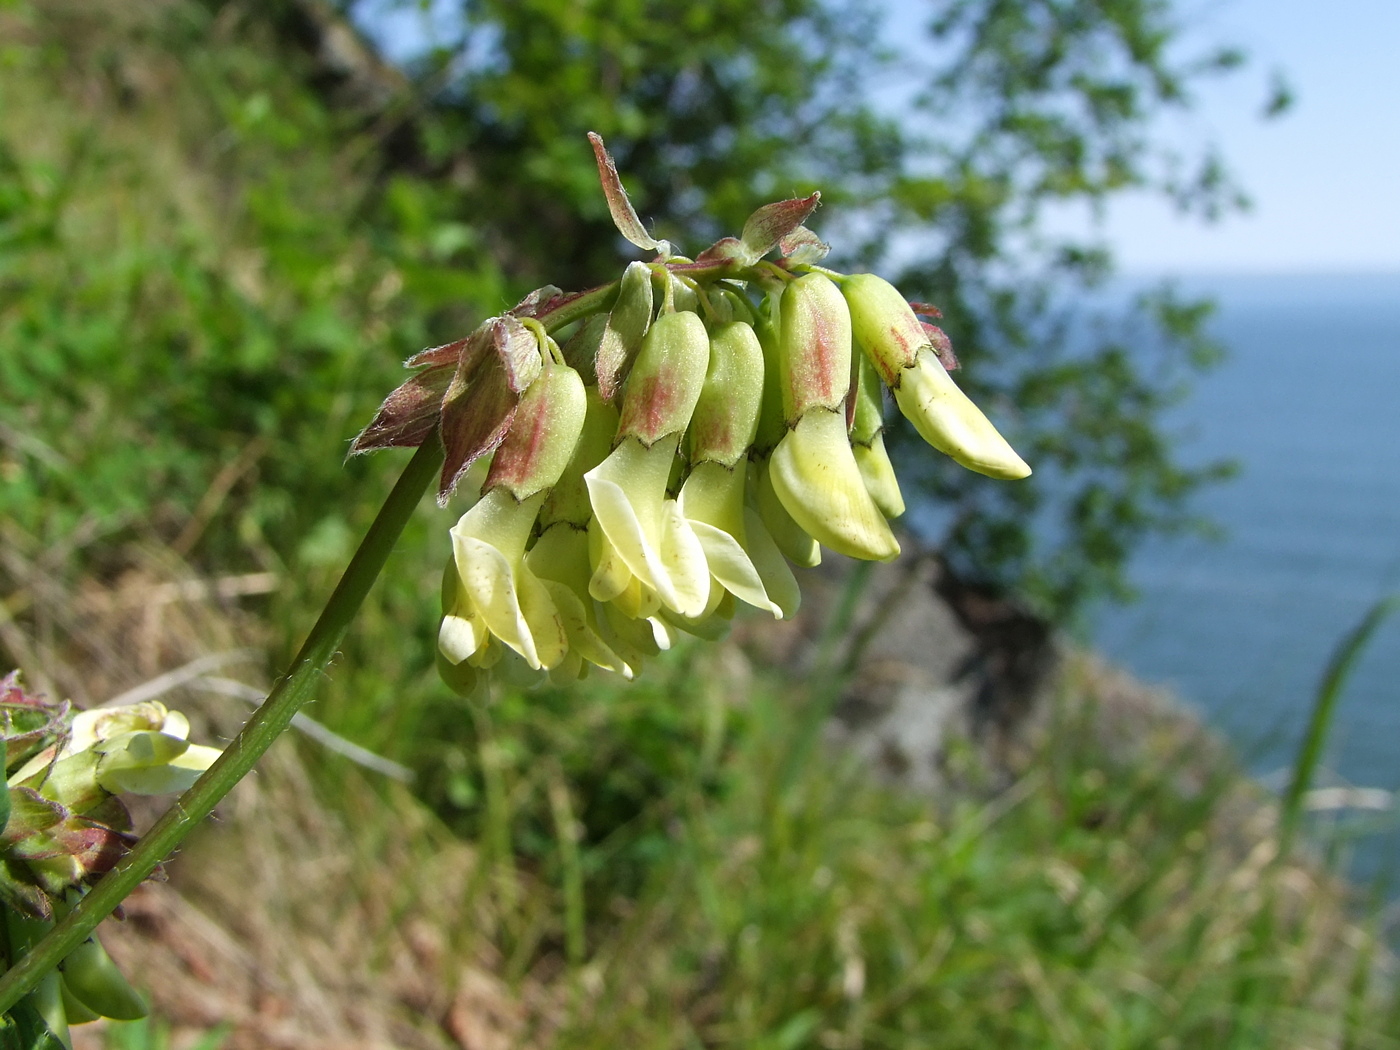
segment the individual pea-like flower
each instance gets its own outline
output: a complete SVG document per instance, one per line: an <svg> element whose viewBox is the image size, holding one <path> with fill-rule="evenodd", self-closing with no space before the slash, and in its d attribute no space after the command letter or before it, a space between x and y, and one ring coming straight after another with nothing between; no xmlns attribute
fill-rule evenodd
<svg viewBox="0 0 1400 1050"><path fill-rule="evenodd" d="M632 678L640 667L640 653L627 660L606 640L609 635L596 601L589 590L592 572L589 548L589 525L593 515L584 476L608 456L619 415L595 387L588 389L584 424L571 460L542 507L537 524L539 535L527 556L527 564L549 591L564 625L569 651L561 665L551 670L551 678L569 680L586 674L590 664Z"/></svg>
<svg viewBox="0 0 1400 1050"><path fill-rule="evenodd" d="M710 576L702 545L675 501L666 495L682 438L700 395L709 362L709 339L703 323L696 313L677 311L662 314L648 329L624 388L616 447L607 459L585 475L592 507L604 541L593 594L601 600L611 600L621 594L627 584L623 569L657 597L662 605L685 618L702 615L710 596Z"/></svg>
<svg viewBox="0 0 1400 1050"><path fill-rule="evenodd" d="M773 451L769 470L774 492L793 519L813 538L839 553L866 560L891 560L901 550L885 518L867 490L849 442L845 408L850 385L852 344L850 314L840 290L826 275L814 272L792 280L775 301L777 346L784 419L789 429Z"/></svg>
<svg viewBox="0 0 1400 1050"><path fill-rule="evenodd" d="M712 579L711 598L716 607L725 592L757 608L771 611L777 618L793 615L801 598L796 580L759 516L746 505L748 453L757 432L761 408L764 370L763 351L751 325L742 319L719 323L710 332L710 366L691 422L688 451L691 470L680 491L678 505L700 541Z"/></svg>
<svg viewBox="0 0 1400 1050"><path fill-rule="evenodd" d="M958 388L939 359L927 332L907 301L890 283L872 273L847 276L840 287L849 306L856 339L894 396L900 410L927 442L968 468L995 478L1020 479L1032 472L972 401Z"/></svg>
<svg viewBox="0 0 1400 1050"><path fill-rule="evenodd" d="M587 400L582 380L574 370L556 359L559 350L545 337L540 374L523 395L508 432L495 455L479 501L465 513L451 531L453 546L452 564L445 576L439 650L450 665L488 666L495 662L493 640L515 651L532 670L548 669L562 662L570 649L564 623L551 592L526 563L525 555L541 506L572 458L584 422Z"/></svg>
<svg viewBox="0 0 1400 1050"><path fill-rule="evenodd" d="M756 209L738 237L725 237L690 260L651 235L637 217L601 140L590 135L610 212L621 235L656 258L630 263L614 283L571 295L547 285L461 340L422 352L406 363L419 371L387 398L351 452L440 441L445 456L438 497L474 500L451 531L454 554L444 573L438 663L445 681L469 693L487 671L520 680L572 681L596 667L631 677L683 635L721 637L742 604L790 617L801 599L792 566L816 566L824 547L855 558L889 560L900 552L891 523L906 505L884 443L884 390L923 437L964 466L998 478L1023 478L1030 470L947 374L956 364L945 334L918 318L939 315L872 274L844 275L819 265L829 248L804 224L819 202L817 193Z"/></svg>

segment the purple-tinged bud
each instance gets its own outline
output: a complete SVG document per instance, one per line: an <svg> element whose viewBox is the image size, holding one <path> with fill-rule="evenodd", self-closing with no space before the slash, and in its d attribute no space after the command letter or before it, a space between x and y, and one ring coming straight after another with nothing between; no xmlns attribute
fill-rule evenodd
<svg viewBox="0 0 1400 1050"><path fill-rule="evenodd" d="M617 299L600 334L595 368L600 392L605 400L612 401L625 381L652 320L653 306L652 271L645 263L633 262L627 266L621 279Z"/></svg>
<svg viewBox="0 0 1400 1050"><path fill-rule="evenodd" d="M939 359L925 327L897 289L876 275L864 274L847 277L842 288L850 305L853 328L858 342L894 395L899 408L926 441L965 467L996 478L1019 479L1032 472L970 399L958 388Z"/></svg>
<svg viewBox="0 0 1400 1050"><path fill-rule="evenodd" d="M848 305L854 337L874 365L882 381L894 391L898 388L901 371L914 365L919 348L929 345L929 340L918 317L898 289L882 278L873 274L855 274L845 278L840 289Z"/></svg>
<svg viewBox="0 0 1400 1050"><path fill-rule="evenodd" d="M716 262L731 261L740 266L750 266L779 246L798 229L819 203L820 194L815 192L807 197L775 202L761 207L751 214L746 221L740 238L725 237L697 256L699 262Z"/></svg>
<svg viewBox="0 0 1400 1050"><path fill-rule="evenodd" d="M704 383L709 361L709 338L701 319L691 311L662 314L649 328L624 390L618 437L635 437L646 447L669 435L680 435L689 424Z"/></svg>
<svg viewBox="0 0 1400 1050"><path fill-rule="evenodd" d="M550 488L560 479L573 456L585 420L587 400L582 380L573 369L551 360L521 399L508 434L496 453L484 486L485 491L502 486L520 502Z"/></svg>
<svg viewBox="0 0 1400 1050"><path fill-rule="evenodd" d="M850 312L839 288L824 274L810 273L790 282L783 290L777 309L777 340L784 419L789 428L795 426L810 408L840 410L844 403L850 383L852 330Z"/></svg>
<svg viewBox="0 0 1400 1050"><path fill-rule="evenodd" d="M477 458L498 448L510 429L521 394L537 379L543 363L538 334L513 316L507 315L489 320L478 330L489 343L489 351L479 356L465 353L442 401L440 431L445 453L439 490L439 502L444 504L459 480Z"/></svg>
<svg viewBox="0 0 1400 1050"><path fill-rule="evenodd" d="M690 459L693 464L713 461L732 468L747 452L753 442L758 425L764 381L763 352L753 328L743 321L731 321L711 330L709 368L688 430Z"/></svg>

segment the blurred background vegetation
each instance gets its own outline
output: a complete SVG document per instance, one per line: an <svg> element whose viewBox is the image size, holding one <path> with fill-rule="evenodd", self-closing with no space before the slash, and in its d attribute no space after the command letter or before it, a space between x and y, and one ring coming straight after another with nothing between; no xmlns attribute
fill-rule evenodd
<svg viewBox="0 0 1400 1050"><path fill-rule="evenodd" d="M1038 471L1029 484L999 487L894 441L901 471L923 495L913 523L955 579L1008 594L1070 628L1089 603L1125 595L1124 558L1146 534L1195 527L1188 497L1228 466L1180 462L1162 415L1216 352L1203 330L1210 307L1159 288L1128 313L1100 316L1074 304L1112 272L1105 250L1043 233L1046 208L1149 186L1206 215L1241 199L1217 156L1163 157L1150 136L1161 110L1189 105L1193 84L1241 65L1238 53L1180 54L1176 9L1160 0L948 0L931 6L930 60L917 68L882 45L879 10L858 0L476 1L421 5L317 0L0 0L0 651L42 689L92 704L191 658L248 646L265 676L290 656L400 465L391 455L345 462L347 445L418 348L451 340L545 282L576 289L609 280L627 257L609 222L583 132L605 136L641 215L691 251L736 228L756 204L820 188L825 206L814 219L840 269L877 268L944 312L968 385ZM683 648L631 687L607 680L469 706L447 694L433 671L437 584L453 513L424 505L313 712L342 735L414 770L412 791L376 782L335 753L287 750L225 835L277 858L216 888L207 874L188 877L232 929L272 895L288 922L262 935L333 940L327 922L381 941L309 982L375 1003L402 947L441 989L388 995L385 1045L734 1046L1393 1046L1393 1016L1374 938L1323 870L1272 859L1266 809L1192 730L1167 719L1130 747L1086 726L1105 683L1089 663L1065 680L1065 720L1009 794L976 789L938 808L879 786L802 743L823 697L728 648ZM161 613L150 595L162 585L182 596ZM195 846L209 872L234 861ZM159 1024L124 1038L160 1045ZM341 918L312 918L333 899ZM411 940L426 917L429 947Z"/></svg>

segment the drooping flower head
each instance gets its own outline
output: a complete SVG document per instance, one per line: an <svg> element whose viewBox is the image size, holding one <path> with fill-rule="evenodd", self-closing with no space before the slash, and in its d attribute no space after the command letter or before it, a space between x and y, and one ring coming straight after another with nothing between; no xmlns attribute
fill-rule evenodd
<svg viewBox="0 0 1400 1050"><path fill-rule="evenodd" d="M0 732L4 746L8 818L0 822L0 902L35 919L50 919L56 905L117 862L133 841L131 820L118 794L172 794L189 788L220 754L218 749L189 742L189 720L156 701L72 713L67 703L52 703L23 691L16 671L0 682Z"/></svg>
<svg viewBox="0 0 1400 1050"><path fill-rule="evenodd" d="M793 615L800 597L790 565L815 566L822 547L861 559L889 560L900 553L891 522L905 507L883 440L885 391L928 444L969 468L1003 480L1025 477L1031 470L948 375L956 366L946 334L918 317L938 315L872 274L844 275L818 265L829 249L805 224L820 195L767 204L752 214L738 237L724 237L691 261L650 235L634 211L601 139L590 134L609 211L623 237L655 257L631 263L616 282L573 295L547 285L461 340L417 354L406 365L420 370L390 396L351 448L355 453L441 441L445 456L438 498L445 503L475 463L491 462L479 495L452 531L453 556L444 577L438 666L451 686L467 693L492 666L568 680L595 666L631 676L681 632L716 638L741 602L779 617Z"/></svg>

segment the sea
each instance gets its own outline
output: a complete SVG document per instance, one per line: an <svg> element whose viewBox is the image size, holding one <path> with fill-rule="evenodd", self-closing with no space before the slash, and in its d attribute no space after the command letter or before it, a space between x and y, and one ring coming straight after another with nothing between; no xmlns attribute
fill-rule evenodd
<svg viewBox="0 0 1400 1050"><path fill-rule="evenodd" d="M1099 609L1091 632L1095 647L1142 679L1168 687L1234 743L1250 770L1276 789L1286 784L1325 664L1341 639L1381 597L1400 592L1400 278L1398 274L1236 276L1183 279L1181 290L1213 296L1219 306L1211 327L1228 352L1222 364L1201 379L1168 421L1186 461L1200 463L1226 456L1239 464L1239 476L1201 492L1194 506L1223 529L1222 539L1154 540L1135 553L1129 572L1141 596L1134 604ZM1315 795L1314 830L1356 879L1400 897L1400 622L1399 614L1380 626L1344 686L1317 786L1371 789ZM1328 808L1346 800L1363 805Z"/></svg>

